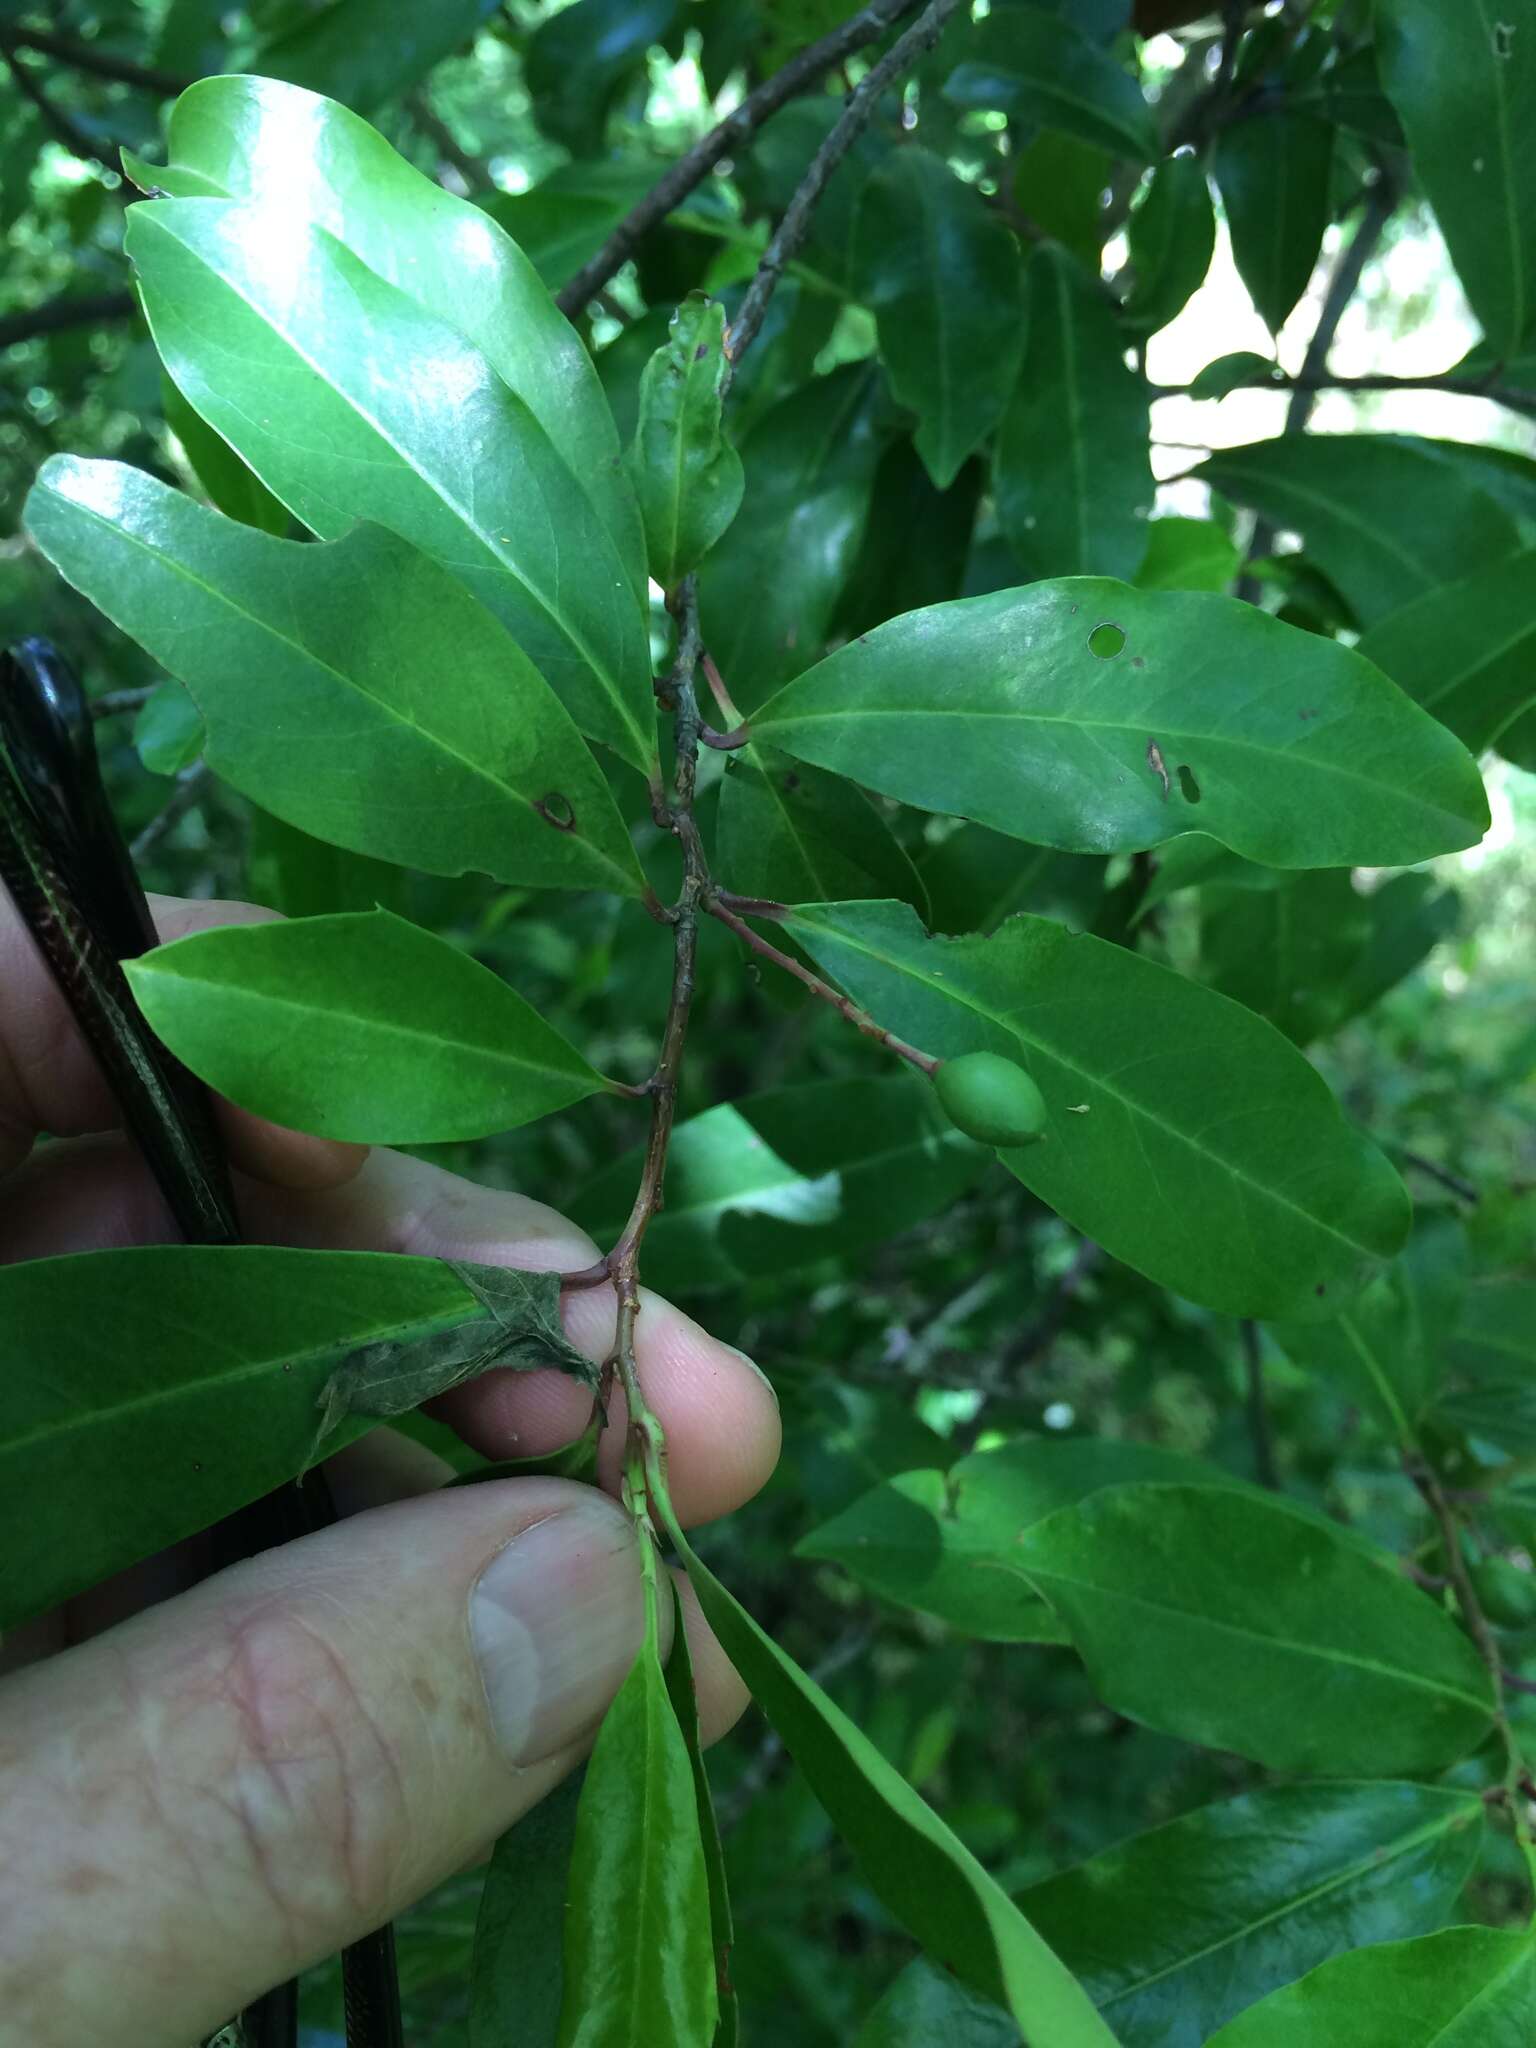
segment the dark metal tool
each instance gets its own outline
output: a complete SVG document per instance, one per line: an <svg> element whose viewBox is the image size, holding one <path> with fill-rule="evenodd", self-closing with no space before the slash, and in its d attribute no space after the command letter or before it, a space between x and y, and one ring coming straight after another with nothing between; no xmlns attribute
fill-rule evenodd
<svg viewBox="0 0 1536 2048"><path fill-rule="evenodd" d="M235 1244L241 1236L221 1140L206 1090L155 1038L134 999L121 965L159 943L150 910L102 786L89 703L72 671L47 641L27 638L0 656L0 875L111 1085L125 1118L187 1243ZM343 1952L347 2048L403 2048L392 1930L387 1926ZM330 1523L336 1516L322 1472L242 1508L215 1532L216 1569ZM291 1983L267 1993L209 2038L208 2048L293 2048L297 2038L297 1986Z"/></svg>

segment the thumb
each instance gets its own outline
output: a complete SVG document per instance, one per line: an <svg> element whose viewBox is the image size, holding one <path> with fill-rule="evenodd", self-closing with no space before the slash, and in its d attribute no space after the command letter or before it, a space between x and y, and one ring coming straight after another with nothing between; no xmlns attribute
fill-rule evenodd
<svg viewBox="0 0 1536 2048"><path fill-rule="evenodd" d="M0 1691L0 2007L16 2041L151 2048L198 2038L255 1996L376 1927L475 1855L556 1784L580 1756L643 1641L643 1605L636 1539L627 1514L602 1492L567 1481L532 1479L471 1486L373 1511L248 1563L7 1681Z"/></svg>

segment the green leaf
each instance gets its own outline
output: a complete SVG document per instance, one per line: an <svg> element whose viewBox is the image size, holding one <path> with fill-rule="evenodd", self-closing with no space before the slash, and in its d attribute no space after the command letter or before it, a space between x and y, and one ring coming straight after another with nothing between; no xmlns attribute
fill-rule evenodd
<svg viewBox="0 0 1536 2048"><path fill-rule="evenodd" d="M943 86L943 97L961 108L1001 108L1019 122L1060 129L1138 162L1151 162L1160 154L1156 124L1138 85L1118 62L1095 46L1072 22L1033 5L995 9L966 39L966 57Z"/></svg>
<svg viewBox="0 0 1536 2048"><path fill-rule="evenodd" d="M711 2048L718 2012L708 1881L692 1764L669 1694L659 1655L657 1628L657 1561L648 1536L642 1533L647 1618L644 1645L602 1722L583 1780L571 1865L563 1947L564 1986L556 2048Z"/></svg>
<svg viewBox="0 0 1536 2048"><path fill-rule="evenodd" d="M897 439L885 451L876 470L862 547L839 601L832 628L835 636L852 637L916 606L952 600L962 594L985 468L979 457L965 464L955 482L945 492L937 490L909 439Z"/></svg>
<svg viewBox="0 0 1536 2048"><path fill-rule="evenodd" d="M523 66L534 115L544 132L579 156L599 154L609 107L629 80L643 71L647 48L667 37L679 9L677 0L578 0L575 4L543 19L528 42Z"/></svg>
<svg viewBox="0 0 1536 2048"><path fill-rule="evenodd" d="M345 911L363 911L381 907L403 913L409 886L406 871L320 841L253 805L250 823L247 888L252 900L291 918Z"/></svg>
<svg viewBox="0 0 1536 2048"><path fill-rule="evenodd" d="M285 226L309 225L343 241L365 265L472 342L559 448L606 526L640 604L644 591L644 550L638 511L621 459L619 442L590 358L575 332L554 305L527 256L484 210L448 193L401 158L369 124L336 103L266 77L217 77L197 82L176 101L169 123L170 168L152 175L174 195L190 177L190 193L269 202L280 208Z"/></svg>
<svg viewBox="0 0 1536 2048"><path fill-rule="evenodd" d="M560 164L525 192L490 194L484 202L486 211L504 228L535 267L541 280L554 292L598 251L614 228L655 183L656 170L649 160L619 159Z"/></svg>
<svg viewBox="0 0 1536 2048"><path fill-rule="evenodd" d="M1389 1552L1377 1563L1317 1518L1300 1516L1281 1498L1219 1487L1152 1484L1115 1486L1026 1529L1015 1550L1017 1566L1061 1614L1105 1704L1135 1721L1208 1748L1229 1749L1279 1771L1387 1776L1442 1768L1477 1747L1492 1722L1489 1678L1475 1650L1441 1607L1400 1576Z"/></svg>
<svg viewBox="0 0 1536 2048"><path fill-rule="evenodd" d="M677 1293L726 1286L754 1276L773 1278L829 1257L855 1255L942 1211L982 1172L989 1155L949 1126L924 1083L904 1074L796 1084L715 1106L676 1126L669 1158L665 1207L646 1232L646 1274L652 1285ZM571 1215L603 1242L616 1237L631 1206L641 1170L644 1147L638 1147L606 1168L572 1203Z"/></svg>
<svg viewBox="0 0 1536 2048"><path fill-rule="evenodd" d="M607 1084L565 1040L497 976L446 941L384 910L206 931L159 948L126 966L132 989L151 1026L185 1064L228 1098L285 1126L366 1144L428 1143L483 1136L529 1122L602 1089Z"/></svg>
<svg viewBox="0 0 1536 2048"><path fill-rule="evenodd" d="M437 0L431 8L401 10L395 0L331 0L331 4L300 16L298 23L262 46L251 67L266 77L329 93L363 114L406 93L444 58L471 40L483 19L495 11L489 0Z"/></svg>
<svg viewBox="0 0 1536 2048"><path fill-rule="evenodd" d="M205 733L202 717L186 690L177 682L169 680L156 686L138 713L133 726L133 743L145 767L157 775L175 776L198 759L205 747Z"/></svg>
<svg viewBox="0 0 1536 2048"><path fill-rule="evenodd" d="M686 1629L681 1590L675 1578L667 1586L673 1609L673 1639L665 1671L668 1697L688 1755L693 1780L700 1838L705 1865L719 2020L712 2048L736 2048L740 2037L740 2008L730 1977L730 1955L735 1936L724 1853L703 1748L693 1664Z"/></svg>
<svg viewBox="0 0 1536 2048"><path fill-rule="evenodd" d="M1226 592L1241 566L1241 550L1217 521L1168 515L1152 520L1146 529L1147 549L1134 583L1143 590L1188 590Z"/></svg>
<svg viewBox="0 0 1536 2048"><path fill-rule="evenodd" d="M1514 353L1536 324L1536 169L1525 139L1529 108L1536 99L1536 9L1531 0L1470 0L1465 6L1443 7L1434 0L1382 0L1376 11L1376 50L1381 82L1405 129L1416 173L1429 198L1459 277L1492 349L1501 357Z"/></svg>
<svg viewBox="0 0 1536 2048"><path fill-rule="evenodd" d="M981 1999L921 1957L907 1966L867 2018L854 2040L852 2048L933 2048L940 2042L944 2048L1018 2048L1018 2028L993 2002Z"/></svg>
<svg viewBox="0 0 1536 2048"><path fill-rule="evenodd" d="M289 532L290 514L235 452L194 410L168 376L162 376L162 404L167 424L174 433L197 480L210 502L228 517L279 537Z"/></svg>
<svg viewBox="0 0 1536 2048"><path fill-rule="evenodd" d="M1012 193L1021 212L1071 253L1091 273L1098 274L1108 227L1104 198L1114 175L1114 154L1100 147L1059 131L1044 128L1018 148Z"/></svg>
<svg viewBox="0 0 1536 2048"><path fill-rule="evenodd" d="M636 439L628 457L645 525L651 575L668 591L703 558L735 518L745 486L741 458L723 436L722 407L727 365L724 350L724 309L701 294L692 294L672 318L668 342L654 353L642 379Z"/></svg>
<svg viewBox="0 0 1536 2048"><path fill-rule="evenodd" d="M1487 827L1486 800L1474 762L1462 747L1353 650L1286 625L1253 606L1214 593L1140 592L1107 580L1074 577L910 612L841 648L775 694L751 720L752 734L775 747L925 810L955 814L1064 850L1104 853L1139 849L1196 829L1251 858L1279 868L1408 863L1474 843Z"/></svg>
<svg viewBox="0 0 1536 2048"><path fill-rule="evenodd" d="M848 992L893 1032L938 1057L991 1049L1022 1063L1044 1093L1052 1123L1044 1141L1002 1157L1025 1185L1113 1256L1197 1301L1236 1314L1298 1317L1331 1313L1376 1261L1397 1251L1409 1228L1406 1193L1384 1157L1347 1125L1316 1071L1270 1026L1241 1007L1122 947L1028 916L1015 917L992 938L930 939L906 905L803 905L791 913L787 928Z"/></svg>
<svg viewBox="0 0 1536 2048"><path fill-rule="evenodd" d="M522 2048L555 2048L564 1977L561 1945L569 1909L569 1872L584 1772L580 1768L561 1782L498 1840L487 1870L476 1919L470 1981L469 2048L505 2048L513 2040Z"/></svg>
<svg viewBox="0 0 1536 2048"><path fill-rule="evenodd" d="M1334 1320L1320 1324L1273 1326L1272 1335L1293 1362L1341 1386L1363 1402L1397 1442L1411 1447L1416 1442L1418 1421L1436 1393L1445 1372L1449 1340L1466 1292L1467 1248L1465 1234L1457 1219L1429 1213L1416 1219L1415 1233L1398 1259Z"/></svg>
<svg viewBox="0 0 1536 2048"><path fill-rule="evenodd" d="M1361 651L1477 754L1494 745L1515 720L1536 705L1536 550L1523 550L1431 591L1380 621L1361 641Z"/></svg>
<svg viewBox="0 0 1536 2048"><path fill-rule="evenodd" d="M1027 579L1078 574L1131 577L1146 551L1146 517L1154 495L1148 456L1148 396L1143 378L1127 366L1112 307L1095 283L1062 251L1044 243L1031 255L1026 275L1028 326L1022 368L998 436L993 475L1000 521Z"/></svg>
<svg viewBox="0 0 1536 2048"><path fill-rule="evenodd" d="M1001 2003L1041 2048L1113 2048L1113 2039L1083 1993L989 1874L838 1707L760 1628L696 1556L668 1507L663 1512L706 1620L859 1861L867 1884L928 1954L955 1971L966 1984Z"/></svg>
<svg viewBox="0 0 1536 2048"><path fill-rule="evenodd" d="M1193 473L1217 492L1252 509L1278 527L1300 531L1309 557L1341 593L1366 629L1435 586L1465 576L1513 553L1519 541L1513 520L1492 498L1422 449L1375 434L1291 435L1218 452Z"/></svg>
<svg viewBox="0 0 1536 2048"><path fill-rule="evenodd" d="M916 449L940 490L952 483L964 461L997 424L1016 376L1023 331L1023 300L1018 243L1009 229L941 159L919 146L893 151L864 188L858 218L856 261L862 294L876 315L879 343L896 399L917 414Z"/></svg>
<svg viewBox="0 0 1536 2048"><path fill-rule="evenodd" d="M1332 1030L1337 1020L1336 1000L1344 978L1366 945L1371 927L1370 901L1357 891L1347 870L1321 870L1286 878L1282 886L1257 892L1248 886L1204 888L1201 900L1200 947L1203 978L1212 986L1268 1019L1300 1046Z"/></svg>
<svg viewBox="0 0 1536 2048"><path fill-rule="evenodd" d="M1227 218L1235 264L1256 308L1271 331L1278 332L1301 297L1317 261L1331 212L1330 187L1334 129L1328 122L1281 108L1223 126L1213 150L1212 170Z"/></svg>
<svg viewBox="0 0 1536 2048"><path fill-rule="evenodd" d="M1234 390L1256 386L1261 388L1275 386L1280 375L1278 367L1271 359L1251 351L1239 351L1218 357L1199 371L1189 386L1189 397L1202 400L1222 398Z"/></svg>
<svg viewBox="0 0 1536 2048"><path fill-rule="evenodd" d="M451 876L478 869L511 884L643 892L645 881L608 784L553 690L480 603L445 568L384 528L364 524L321 546L277 540L198 507L183 495L125 465L59 456L45 464L26 507L32 535L60 572L181 679L206 723L206 759L231 784L292 825L362 854Z"/></svg>
<svg viewBox="0 0 1536 2048"><path fill-rule="evenodd" d="M1155 166L1143 197L1130 216L1126 234L1135 281L1123 307L1123 325L1133 334L1150 335L1173 321L1205 280L1215 248L1215 216L1203 163L1189 151L1165 158Z"/></svg>
<svg viewBox="0 0 1536 2048"><path fill-rule="evenodd" d="M881 1483L799 1541L796 1555L840 1564L857 1582L886 1600L933 1615L962 1634L983 1640L1041 1642L1069 1640L1060 1620L1018 1574L1015 1549L1022 1531L1048 1514L1106 1486L1142 1479L1221 1481L1225 1476L1208 1464L1136 1442L1087 1438L1022 1440L967 1456L945 1471L913 1471Z"/></svg>
<svg viewBox="0 0 1536 2048"><path fill-rule="evenodd" d="M1077 930L1088 929L1099 909L1104 895L1104 861L1025 846L1014 838L980 825L964 824L926 852L920 869L932 906L931 929L946 934L992 931L1021 909L1049 915Z"/></svg>
<svg viewBox="0 0 1536 2048"><path fill-rule="evenodd" d="M1343 1950L1429 1931L1451 1910L1475 1863L1483 1835L1482 1803L1476 1792L1402 1782L1271 1786L1195 1811L1111 1848L1023 1893L1021 1902L1049 1941L1078 1973L1125 2048L1198 2048L1231 2014Z"/></svg>
<svg viewBox="0 0 1536 2048"><path fill-rule="evenodd" d="M1465 1925L1411 1940L1354 1950L1324 1963L1298 1982L1277 1991L1223 2028L1208 2048L1524 2048L1536 2030L1536 1950L1527 1934Z"/></svg>
<svg viewBox="0 0 1536 2048"><path fill-rule="evenodd" d="M780 901L825 900L888 895L926 909L926 895L912 862L868 797L847 779L795 762L765 746L728 756L720 803L715 866L722 884L737 894Z"/></svg>
<svg viewBox="0 0 1536 2048"><path fill-rule="evenodd" d="M838 599L859 555L882 438L873 412L877 393L867 366L855 363L814 381L764 413L742 446L746 485L741 514L701 567L698 592L705 639L737 704L750 713L777 683L807 667L821 651Z"/></svg>
<svg viewBox="0 0 1536 2048"><path fill-rule="evenodd" d="M485 1272L421 1258L264 1248L171 1246L33 1260L0 1268L0 1319L6 1332L8 1373L0 1405L0 1476L12 1525L0 1605L0 1626L8 1626L203 1528L299 1474L313 1445L323 1392L339 1368L365 1350L389 1344L398 1358L441 1353L446 1339L492 1348L503 1336L485 1300ZM334 1449L369 1426L352 1415L338 1430ZM540 1362L570 1367L567 1346Z"/></svg>

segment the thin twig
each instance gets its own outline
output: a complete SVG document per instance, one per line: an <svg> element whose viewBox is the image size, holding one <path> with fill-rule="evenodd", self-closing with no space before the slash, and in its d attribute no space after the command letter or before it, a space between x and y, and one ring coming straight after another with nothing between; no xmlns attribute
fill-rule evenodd
<svg viewBox="0 0 1536 2048"><path fill-rule="evenodd" d="M50 98L38 79L15 52L15 36L0 34L0 61L5 64L19 93L33 106L58 142L72 155L84 161L94 162L110 172L116 172L116 145L99 143ZM118 183L108 189L124 204L134 196L120 178Z"/></svg>
<svg viewBox="0 0 1536 2048"><path fill-rule="evenodd" d="M50 32L19 26L6 29L0 37L0 48L29 50L48 57L74 71L137 88L158 97L175 96L184 90L193 80L159 68L146 66L95 46Z"/></svg>
<svg viewBox="0 0 1536 2048"><path fill-rule="evenodd" d="M875 0L803 52L744 98L740 104L680 159L621 221L598 251L557 294L557 303L570 318L579 313L632 256L644 235L687 197L721 161L734 153L781 107L819 83L841 61L881 35L918 4L918 0Z"/></svg>
<svg viewBox="0 0 1536 2048"><path fill-rule="evenodd" d="M1400 1146L1393 1148L1404 1163L1427 1176L1469 1205L1477 1205L1480 1200L1480 1192L1474 1184L1412 1149Z"/></svg>
<svg viewBox="0 0 1536 2048"><path fill-rule="evenodd" d="M758 1795L765 1789L785 1751L785 1744L776 1730L769 1729L728 1794L718 1803L718 1819L722 1834L730 1831L742 1820ZM808 1675L821 1685L864 1655L875 1633L872 1621L864 1620L845 1630L812 1666Z"/></svg>
<svg viewBox="0 0 1536 2048"><path fill-rule="evenodd" d="M1504 1790L1513 1830L1525 1860L1529 1880L1536 1891L1536 1853L1525 1789L1531 1782L1531 1768L1522 1751L1507 1710L1505 1678L1499 1646L1473 1586L1462 1547L1458 1520L1435 1472L1418 1453L1406 1453L1403 1468L1431 1511L1439 1534L1449 1583L1468 1633L1488 1673L1493 1701L1493 1715L1506 1760Z"/></svg>
<svg viewBox="0 0 1536 2048"><path fill-rule="evenodd" d="M1278 1465L1264 1386L1261 1343L1257 1323L1245 1318L1240 1325L1246 1388L1246 1412L1256 1477L1261 1485L1275 1492L1284 1491Z"/></svg>
<svg viewBox="0 0 1536 2048"><path fill-rule="evenodd" d="M154 851L173 828L197 804L211 780L211 772L206 763L199 761L180 773L175 789L167 802L131 842L130 853L136 863Z"/></svg>
<svg viewBox="0 0 1536 2048"><path fill-rule="evenodd" d="M1450 372L1416 377L1377 373L1290 377L1277 370L1272 375L1232 388L1291 391L1394 392L1442 392L1486 399L1521 413L1536 415L1536 390L1507 385L1496 379ZM1193 386L1187 384L1149 386L1152 398L1192 395Z"/></svg>
<svg viewBox="0 0 1536 2048"><path fill-rule="evenodd" d="M140 711L154 693L155 686L143 686L108 692L92 700L90 708L93 719L100 720L116 716L134 714Z"/></svg>
<svg viewBox="0 0 1536 2048"><path fill-rule="evenodd" d="M130 317L137 303L130 291L55 298L36 308L0 319L0 350L80 325L93 325Z"/></svg>
<svg viewBox="0 0 1536 2048"><path fill-rule="evenodd" d="M883 1044L888 1050L931 1078L941 1061L901 1039L807 967L756 932L737 911L744 906L759 916L782 911L783 907L732 897L726 892L712 890L704 896L701 907L733 931L752 950L792 976L819 999L838 1011L855 1029Z"/></svg>
<svg viewBox="0 0 1536 2048"><path fill-rule="evenodd" d="M449 125L431 107L424 88L408 96L406 107L411 119L437 150L439 157L456 171L470 192L491 188L493 184L487 165L464 150L458 142Z"/></svg>
<svg viewBox="0 0 1536 2048"><path fill-rule="evenodd" d="M931 0L923 13L861 80L840 117L814 155L772 237L724 340L728 364L733 366L756 336L782 272L805 238L816 207L833 174L868 125L884 92L935 43L963 0Z"/></svg>

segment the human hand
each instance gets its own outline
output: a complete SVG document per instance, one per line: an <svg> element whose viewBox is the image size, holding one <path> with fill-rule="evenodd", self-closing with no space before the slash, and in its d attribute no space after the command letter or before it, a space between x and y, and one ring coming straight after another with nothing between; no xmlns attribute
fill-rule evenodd
<svg viewBox="0 0 1536 2048"><path fill-rule="evenodd" d="M447 1468L413 1441L380 1429L328 1465L342 1523L198 1583L201 1543L178 1545L0 1642L0 2044L13 2048L184 2048L260 1993L381 1924L485 1848L579 1761L640 1643L644 1617L630 1521L613 1499L623 1444L623 1394L614 1394L599 1465L605 1491L535 1477L437 1492ZM115 1105L19 921L0 898L0 1262L175 1236L148 1171L114 1126ZM586 1235L539 1202L478 1187L417 1161L282 1132L225 1105L222 1111L245 1226L253 1241L424 1254L550 1271L579 1269L598 1256ZM636 1334L640 1373L669 1438L673 1500L685 1524L728 1513L761 1487L778 1455L779 1417L768 1383L741 1357L661 1299L647 1296ZM489 1457L539 1456L578 1434L590 1406L584 1390L559 1374L494 1372L448 1395L432 1410ZM685 1592L684 1607L706 1740L733 1724L746 1695ZM603 1288L566 1297L570 1337L597 1360L613 1338L613 1295ZM251 906L156 902L161 936L267 915ZM60 1140L28 1156L41 1130Z"/></svg>

